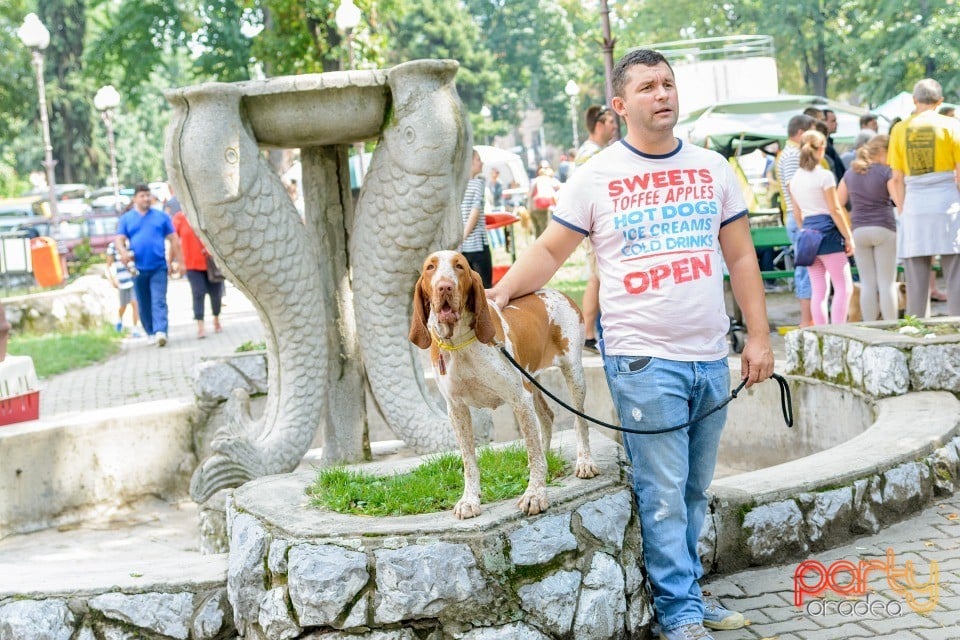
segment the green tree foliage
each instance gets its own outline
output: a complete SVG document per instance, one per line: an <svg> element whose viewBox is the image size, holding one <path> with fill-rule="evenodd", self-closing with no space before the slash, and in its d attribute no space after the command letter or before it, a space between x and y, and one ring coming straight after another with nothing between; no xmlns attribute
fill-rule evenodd
<svg viewBox="0 0 960 640"><path fill-rule="evenodd" d="M500 79L494 70L494 62L489 52L483 48L479 29L459 0L423 0L409 9L391 28L390 39L393 44L387 56L388 66L411 60L426 58L447 58L457 60L460 66L456 79L457 89L469 112L477 119L487 97L497 94ZM473 122L475 129L483 123Z"/></svg>

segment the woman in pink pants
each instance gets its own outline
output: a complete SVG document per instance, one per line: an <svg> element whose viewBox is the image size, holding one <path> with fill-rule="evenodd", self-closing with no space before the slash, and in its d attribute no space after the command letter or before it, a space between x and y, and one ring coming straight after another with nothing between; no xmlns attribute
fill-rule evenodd
<svg viewBox="0 0 960 640"><path fill-rule="evenodd" d="M819 131L809 130L801 136L800 168L789 183L794 216L799 228L819 230L823 236L815 261L809 268L812 289L811 308L814 325L845 323L852 291L852 279L848 256L853 256L854 244L846 213L840 204L837 194L837 184L833 173L822 166L826 148L826 139ZM828 320L827 301L831 281L834 288L833 301Z"/></svg>

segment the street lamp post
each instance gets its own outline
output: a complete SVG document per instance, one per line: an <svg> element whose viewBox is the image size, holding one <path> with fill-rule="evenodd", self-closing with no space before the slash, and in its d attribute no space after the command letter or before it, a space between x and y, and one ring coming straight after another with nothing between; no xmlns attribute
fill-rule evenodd
<svg viewBox="0 0 960 640"><path fill-rule="evenodd" d="M31 13L26 16L22 25L18 30L18 36L25 46L31 50L33 64L35 68L39 98L39 104L45 153L45 160L43 164L46 170L49 193L49 201L50 215L55 218L58 214L54 170L56 162L53 158L53 153L50 134L43 74L43 67L44 61L43 52L49 44L50 38L50 33L35 13Z"/></svg>
<svg viewBox="0 0 960 640"><path fill-rule="evenodd" d="M115 200L115 210L119 213L121 209L114 137L113 120L114 111L120 102L120 95L112 85L107 85L99 89L94 98L94 106L101 112L101 116L107 130L109 154L111 170L111 183L113 188Z"/></svg>
<svg viewBox="0 0 960 640"><path fill-rule="evenodd" d="M480 115L483 120L485 128L484 135L485 144L488 145L490 144L489 135L486 129L490 122L492 117L492 111L488 105L484 104L480 111Z"/></svg>
<svg viewBox="0 0 960 640"><path fill-rule="evenodd" d="M580 93L580 89L576 82L571 79L566 84L564 88L565 93L570 97L570 108L573 137L573 149L579 149L579 141L577 119L577 97Z"/></svg>
<svg viewBox="0 0 960 640"><path fill-rule="evenodd" d="M354 4L353 0L341 0L335 14L335 20L338 30L345 34L348 57L348 69L354 70L353 37L353 31L359 24L362 17L361 10ZM362 183L365 174L363 154L364 146L362 142L356 142L356 149L358 160L358 184Z"/></svg>

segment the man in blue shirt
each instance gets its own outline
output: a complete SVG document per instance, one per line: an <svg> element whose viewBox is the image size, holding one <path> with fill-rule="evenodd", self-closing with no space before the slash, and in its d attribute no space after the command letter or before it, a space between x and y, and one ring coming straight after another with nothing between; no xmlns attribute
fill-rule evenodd
<svg viewBox="0 0 960 640"><path fill-rule="evenodd" d="M161 211L150 207L151 194L148 185L138 185L133 196L133 207L120 218L116 242L121 262L128 265L132 260L137 272L134 282L134 288L140 309L141 321L151 341L155 341L160 348L167 344L168 320L168 311L166 299L168 276L172 269L166 259L166 240L170 243L171 255L182 276L185 270L181 254L181 248L170 217Z"/></svg>

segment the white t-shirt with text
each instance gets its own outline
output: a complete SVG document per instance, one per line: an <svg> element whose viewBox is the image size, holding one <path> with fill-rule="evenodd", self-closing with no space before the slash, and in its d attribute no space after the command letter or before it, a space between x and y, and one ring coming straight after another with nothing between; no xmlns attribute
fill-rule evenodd
<svg viewBox="0 0 960 640"><path fill-rule="evenodd" d="M605 352L611 355L647 355L681 361L714 361L727 356L729 319L724 304L719 234L721 226L748 213L741 190L730 165L718 153L678 141L677 150L659 157L644 154L622 141L605 148L579 169L561 190L554 216L555 221L590 237L597 255L601 285L600 300Z"/></svg>

